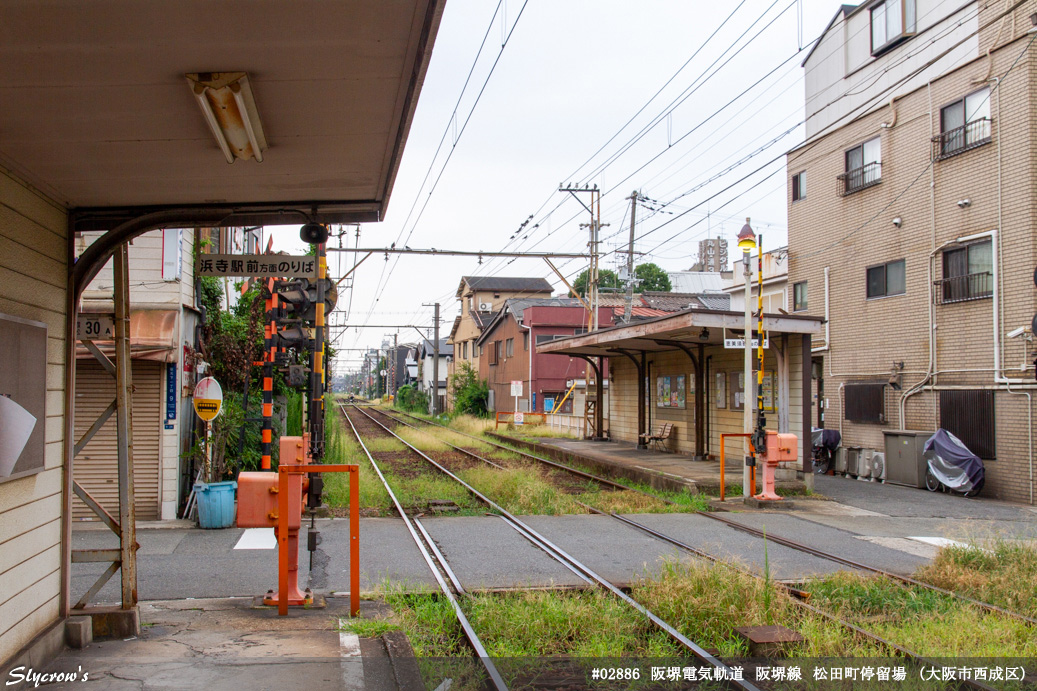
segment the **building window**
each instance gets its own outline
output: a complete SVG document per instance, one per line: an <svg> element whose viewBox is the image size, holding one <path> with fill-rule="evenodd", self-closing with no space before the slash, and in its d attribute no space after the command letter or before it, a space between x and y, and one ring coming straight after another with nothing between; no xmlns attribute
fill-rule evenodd
<svg viewBox="0 0 1037 691"><path fill-rule="evenodd" d="M589 330L585 327L578 327L574 329L574 335L579 335L586 334Z"/></svg>
<svg viewBox="0 0 1037 691"><path fill-rule="evenodd" d="M875 423L885 423L885 383L851 383L845 385L844 391L845 399L845 419L852 422Z"/></svg>
<svg viewBox="0 0 1037 691"><path fill-rule="evenodd" d="M500 353L499 341L493 341L489 347L489 351L488 364L492 366L497 365Z"/></svg>
<svg viewBox="0 0 1037 691"><path fill-rule="evenodd" d="M846 195L879 183L881 179L881 146L879 136L845 151L845 172L837 178L842 184L841 195Z"/></svg>
<svg viewBox="0 0 1037 691"><path fill-rule="evenodd" d="M805 311L807 308L807 281L794 283L793 290L793 311Z"/></svg>
<svg viewBox="0 0 1037 691"><path fill-rule="evenodd" d="M468 358L468 343L469 342L465 341L462 344L462 359L467 360Z"/></svg>
<svg viewBox="0 0 1037 691"><path fill-rule="evenodd" d="M538 345L555 340L567 337L564 335L545 334L547 335L536 335L535 340L536 345Z"/></svg>
<svg viewBox="0 0 1037 691"><path fill-rule="evenodd" d="M806 175L805 170L792 176L792 201L795 202L806 198Z"/></svg>
<svg viewBox="0 0 1037 691"><path fill-rule="evenodd" d="M994 404L994 392L989 390L948 390L939 392L940 427L944 428L962 441L971 452L985 460L996 459Z"/></svg>
<svg viewBox="0 0 1037 691"><path fill-rule="evenodd" d="M509 337L506 341L506 357L514 357L514 339Z"/></svg>
<svg viewBox="0 0 1037 691"><path fill-rule="evenodd" d="M990 102L990 91L987 86L941 109L940 113L941 125L941 134L933 138L934 146L934 154L936 158L946 158L990 142L991 138Z"/></svg>
<svg viewBox="0 0 1037 691"><path fill-rule="evenodd" d="M943 252L943 279L936 281L937 297L941 303L952 303L991 297L993 293L992 271L993 267L992 244L990 239Z"/></svg>
<svg viewBox="0 0 1037 691"><path fill-rule="evenodd" d="M871 8L871 51L873 55L877 55L908 37L914 34L916 14L915 0L885 0Z"/></svg>
<svg viewBox="0 0 1037 691"><path fill-rule="evenodd" d="M528 352L529 348L529 331L523 333L523 350Z"/></svg>
<svg viewBox="0 0 1037 691"><path fill-rule="evenodd" d="M870 267L866 270L867 298L876 298L906 293L905 260L898 260L877 266Z"/></svg>

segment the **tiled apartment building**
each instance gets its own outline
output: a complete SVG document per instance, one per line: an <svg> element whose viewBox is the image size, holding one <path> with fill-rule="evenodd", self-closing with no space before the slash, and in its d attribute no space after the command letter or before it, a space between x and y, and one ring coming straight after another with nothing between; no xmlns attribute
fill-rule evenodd
<svg viewBox="0 0 1037 691"><path fill-rule="evenodd" d="M807 141L787 155L789 235L789 310L828 317L827 330L813 341L814 424L842 430L844 445L884 450L884 430L950 430L986 461L988 495L1033 504L1035 492L1033 435L1034 347L1030 326L1037 309L1034 284L1037 157L1037 48L1031 47L1037 2L1028 0L1006 15L1013 3L948 0L887 0L841 7L805 62Z"/></svg>

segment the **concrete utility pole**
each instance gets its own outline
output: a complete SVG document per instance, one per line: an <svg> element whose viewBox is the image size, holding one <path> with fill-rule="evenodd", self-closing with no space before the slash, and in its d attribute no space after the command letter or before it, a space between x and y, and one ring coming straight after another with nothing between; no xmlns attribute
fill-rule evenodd
<svg viewBox="0 0 1037 691"><path fill-rule="evenodd" d="M752 271L749 252L756 246L756 237L750 226L750 220L747 216L746 223L738 234L738 247L743 250L744 286L744 367L742 401L743 409L743 432L749 435L753 430L753 415L747 399L752 385L752 341L751 296ZM753 462L749 438L746 436L744 445L746 458L743 468L743 497L748 497L755 492L751 479L751 463Z"/></svg>
<svg viewBox="0 0 1037 691"><path fill-rule="evenodd" d="M580 226L589 225L590 231L589 247L590 251L590 259L588 271L588 287L587 292L589 313L588 318L588 330L597 330L598 326L598 285L599 281L598 266L598 236L601 225L600 220L600 191L596 185L592 187L584 184L584 187L574 186L560 186L559 191L568 192L591 214L591 222ZM590 205L586 204L577 196L577 192L590 192L591 196Z"/></svg>
<svg viewBox="0 0 1037 691"><path fill-rule="evenodd" d="M632 316L632 305L634 281L633 263L634 253L635 229L635 216L638 192L635 189L630 196L631 204L631 219L628 248L627 271L627 280L625 306L624 313L624 322L629 323Z"/></svg>
<svg viewBox="0 0 1037 691"><path fill-rule="evenodd" d="M391 373L391 387L390 395L395 396L397 389L397 374L396 370L398 361L398 333L394 333L394 339L392 360Z"/></svg>
<svg viewBox="0 0 1037 691"><path fill-rule="evenodd" d="M440 305L437 301L434 306L434 331L433 352L434 356L433 363L432 409L432 414L434 418L439 413L438 406L438 395L439 381L438 377L439 371L439 359L440 355L439 346L440 340L439 333Z"/></svg>

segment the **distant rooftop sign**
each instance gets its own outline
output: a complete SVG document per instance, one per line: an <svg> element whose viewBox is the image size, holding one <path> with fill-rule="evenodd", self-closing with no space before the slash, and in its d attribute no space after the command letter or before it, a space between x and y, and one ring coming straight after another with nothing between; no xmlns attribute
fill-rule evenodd
<svg viewBox="0 0 1037 691"><path fill-rule="evenodd" d="M273 278L317 278L317 266L316 257L312 256L208 254L202 255L198 260L197 272L199 276Z"/></svg>

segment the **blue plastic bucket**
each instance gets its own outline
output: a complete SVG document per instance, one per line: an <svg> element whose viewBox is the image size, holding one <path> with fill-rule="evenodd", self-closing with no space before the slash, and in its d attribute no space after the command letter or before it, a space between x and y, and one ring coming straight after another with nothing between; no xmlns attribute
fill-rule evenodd
<svg viewBox="0 0 1037 691"><path fill-rule="evenodd" d="M196 483L194 487L198 508L199 526L204 529L221 529L233 526L235 519L235 491L238 483L232 481L213 483Z"/></svg>

